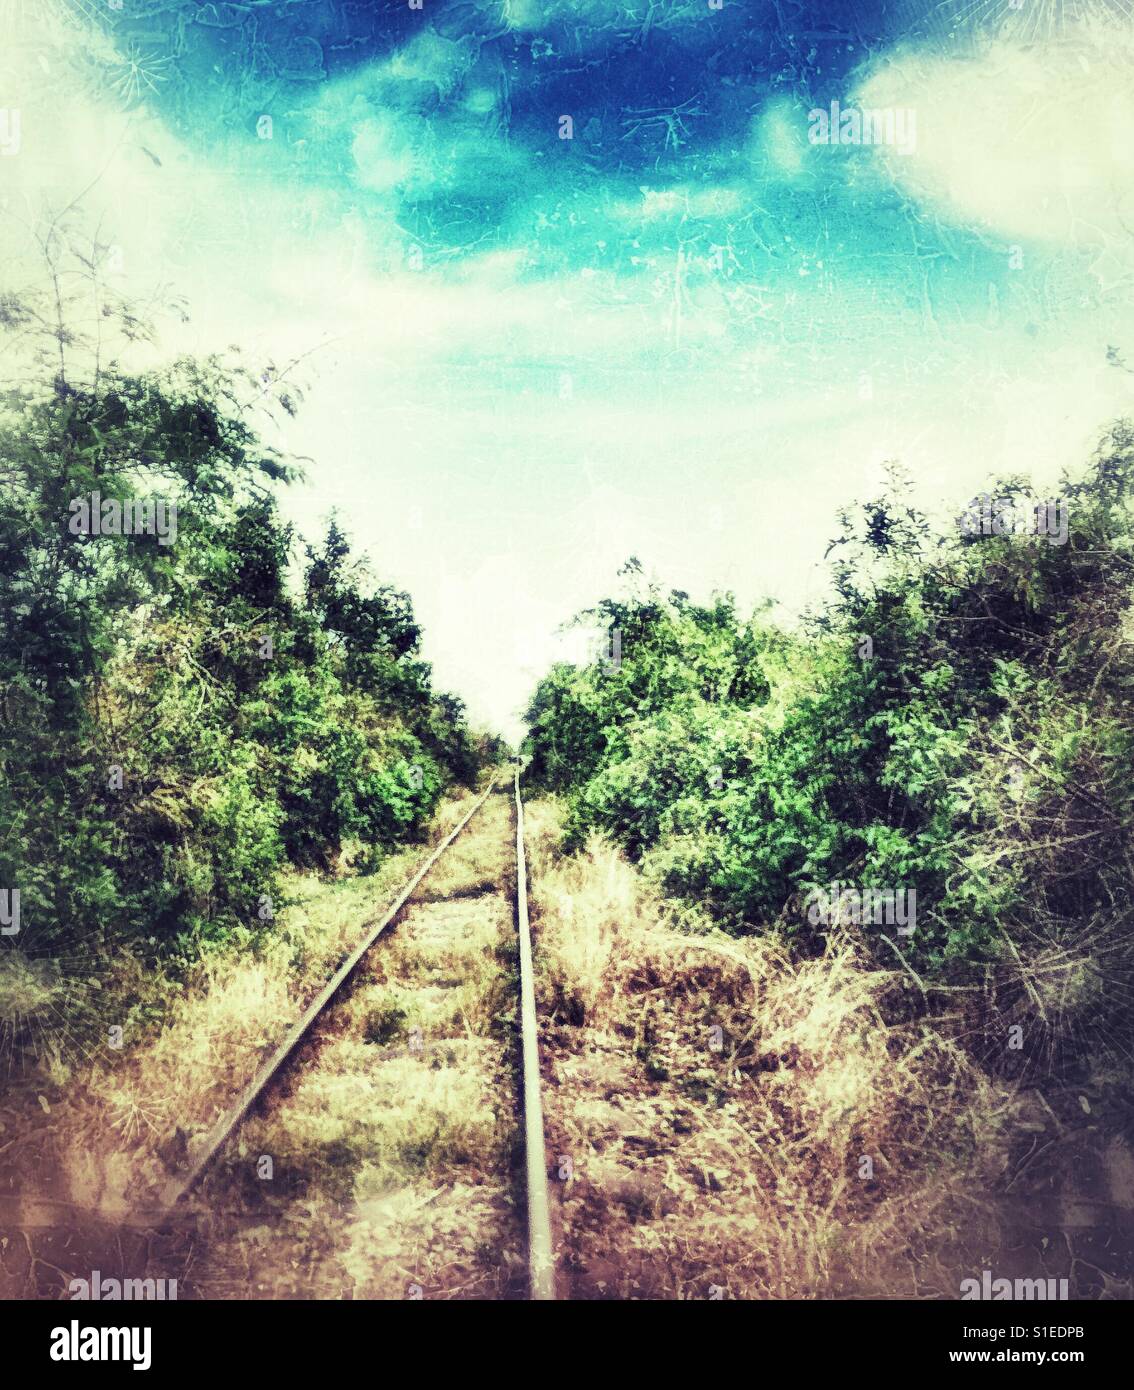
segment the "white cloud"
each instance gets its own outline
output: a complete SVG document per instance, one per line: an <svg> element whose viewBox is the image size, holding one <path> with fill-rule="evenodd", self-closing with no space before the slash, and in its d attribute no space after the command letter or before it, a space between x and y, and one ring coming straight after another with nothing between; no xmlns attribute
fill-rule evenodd
<svg viewBox="0 0 1134 1390"><path fill-rule="evenodd" d="M858 95L863 105L917 108L916 155L902 158L882 146L878 152L889 173L918 197L956 221L981 224L1008 239L1090 249L1105 285L1134 273L1134 34L1129 29L1096 27L1073 30L1047 44L1021 47L993 41L971 55L951 55L929 50L908 50L889 56L863 84Z"/></svg>

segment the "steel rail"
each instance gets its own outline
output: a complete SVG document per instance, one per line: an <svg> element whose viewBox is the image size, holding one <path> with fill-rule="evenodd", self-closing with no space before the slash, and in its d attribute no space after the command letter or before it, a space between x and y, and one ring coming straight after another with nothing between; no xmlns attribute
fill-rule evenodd
<svg viewBox="0 0 1134 1390"><path fill-rule="evenodd" d="M496 778L468 813L427 858L406 884L381 919L371 926L361 942L349 955L261 1066L230 1109L213 1125L200 1152L193 1161L187 1173L179 1175L166 1184L160 1199L164 1210L174 1209L195 1186L275 1075L301 1043L313 1024L439 859L482 807L497 786Z"/></svg>
<svg viewBox="0 0 1134 1390"><path fill-rule="evenodd" d="M527 901L527 884L523 809L517 766L515 773L517 920L519 939L523 1097L529 1253L530 1298L535 1301L555 1300L555 1272L552 1252L546 1158L541 1094L532 948Z"/></svg>

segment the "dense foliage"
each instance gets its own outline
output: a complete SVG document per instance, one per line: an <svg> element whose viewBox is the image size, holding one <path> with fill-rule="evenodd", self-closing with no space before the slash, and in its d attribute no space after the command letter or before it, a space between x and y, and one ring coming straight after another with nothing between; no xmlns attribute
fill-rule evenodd
<svg viewBox="0 0 1134 1390"><path fill-rule="evenodd" d="M1134 650L1130 643L1134 428L1114 427L1085 473L1058 488L1069 521L1065 544L1038 535L937 533L911 504L908 484L895 469L882 498L845 510L834 542L831 601L791 631L773 625L766 613L744 620L726 595L705 606L646 581L635 561L626 569L627 593L580 617L621 642L621 660L557 666L539 685L529 711L529 779L568 797L574 841L594 827L612 834L671 892L700 903L736 933L780 924L804 949L821 934L803 907L812 893L833 883L916 890L916 930L904 941L885 927L866 935L881 956L930 976L1008 954L1028 964L1027 987L1041 1011L1063 1008L1119 977L1127 959L1134 756ZM994 498L1023 500L1026 482L1012 477L988 489Z"/></svg>
<svg viewBox="0 0 1134 1390"><path fill-rule="evenodd" d="M255 375L227 356L131 370L108 358L107 342L136 339L147 332L127 307L104 295L96 336L67 326L63 300L5 299L0 317L15 353L40 339L48 344L0 401L0 885L22 895L20 948L57 951L67 943L143 938L190 953L206 938L269 927L279 904L279 870L287 864L331 868L349 850L355 866L419 832L447 783L472 782L482 761L500 749L469 733L459 701L433 692L409 598L372 580L335 523L303 560L290 526L281 521L274 490L295 475L294 464L263 443L256 417L268 407L294 412L297 397L272 373ZM176 506L176 540L167 545L155 534L86 534L73 528L74 502L94 495L106 500L159 499ZM69 270L55 243L46 250L56 290ZM101 294L93 271L83 291Z"/></svg>

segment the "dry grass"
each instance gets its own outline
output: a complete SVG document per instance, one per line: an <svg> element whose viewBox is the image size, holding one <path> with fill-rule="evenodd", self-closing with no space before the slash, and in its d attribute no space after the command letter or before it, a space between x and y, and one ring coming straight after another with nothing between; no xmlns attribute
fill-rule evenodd
<svg viewBox="0 0 1134 1390"><path fill-rule="evenodd" d="M514 1101L508 1021L511 1009L510 817L506 797L492 798L319 1024L313 1040L230 1144L195 1196L203 1221L196 1236L174 1238L149 1275L179 1278L180 1297L407 1297L508 1297L522 1287L523 1260L513 1198ZM248 1079L280 1036L417 864L424 850L416 847L388 860L377 875L329 883L315 877L295 879L269 944L253 956L235 946L210 956L190 988L173 995L163 980L131 982L167 1008L164 1027L51 1089L41 1077L29 1093L47 1088L51 1161L20 1175L21 1190L69 1203L90 1229L72 1250L77 1274L112 1269L122 1256L116 1235L120 1221L152 1206L155 1194ZM433 827L436 841L469 810L470 797L447 802ZM261 1180L258 1159L272 1158L272 1180Z"/></svg>
<svg viewBox="0 0 1134 1390"><path fill-rule="evenodd" d="M563 1297L819 1297L934 1292L928 1250L981 1190L997 1151L988 1119L1001 1100L957 1048L910 1015L899 975L865 969L848 939L817 960L795 961L778 941L683 929L618 853L596 841L577 859L559 858L556 807L536 802L527 815L551 1163L571 1179L554 1183ZM199 1194L214 1216L182 1267L149 1271L179 1278L182 1297L514 1297L524 1289L522 1226L517 1220L510 816L503 796L492 798L331 1013L266 1109L247 1123ZM49 1132L56 1150L54 1194L113 1218L140 1204L205 1130L419 857L414 851L389 862L380 876L340 883L304 882L261 956L216 955L172 1008L166 1026L50 1098ZM256 1176L260 1155L273 1158L271 1182ZM450 826L468 805L447 807Z"/></svg>
<svg viewBox="0 0 1134 1390"><path fill-rule="evenodd" d="M416 846L388 858L376 874L328 882L313 874L293 876L286 886L290 905L280 913L272 938L254 955L241 942L215 951L203 960L189 986L174 987L161 975L144 976L131 956L116 963L113 987L128 985L134 1005L146 1003L165 1017L159 1032L127 1038L121 1052L102 1048L92 1064L72 1067L53 1077L33 1076L22 1091L11 1090L12 1103L35 1102L39 1092L50 1097L50 1152L38 1152L20 1175L21 1189L70 1202L109 1219L152 1204L153 1194L223 1111L320 984L358 940L364 923L379 914L425 852ZM464 795L445 804L438 817L439 837L468 809L470 797Z"/></svg>
<svg viewBox="0 0 1134 1390"><path fill-rule="evenodd" d="M508 1297L519 1289L522 1255L513 1199L514 1105L506 1019L513 998L508 979L511 907L498 882L506 864L509 829L507 802L493 798L432 876L402 922L371 956L347 996L320 1022L320 1035L262 1116L252 1119L200 1195L215 1210L237 1200L260 1221L224 1231L196 1271L196 1292L213 1297L405 1298ZM273 1158L272 1181L258 1181L254 1167L264 1154Z"/></svg>
<svg viewBox="0 0 1134 1390"><path fill-rule="evenodd" d="M773 938L732 939L711 931L678 931L636 872L609 846L596 840L575 860L557 856L556 809L546 802L529 809L529 847L538 936L537 973L549 1022L544 1027L549 1143L557 1165L569 1158L573 1177L557 1185L564 1266L575 1297L786 1298L911 1294L916 1288L908 1262L984 1185L984 1165L998 1163L990 1120L998 1102L986 1080L956 1047L923 1022L904 1022L900 976L865 968L850 939L832 945L822 958L798 962Z"/></svg>

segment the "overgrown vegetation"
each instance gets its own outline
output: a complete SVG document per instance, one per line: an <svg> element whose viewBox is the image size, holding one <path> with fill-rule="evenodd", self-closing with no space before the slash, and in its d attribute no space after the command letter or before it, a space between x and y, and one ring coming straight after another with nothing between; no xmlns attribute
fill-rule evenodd
<svg viewBox="0 0 1134 1390"><path fill-rule="evenodd" d="M1134 428L1122 422L1109 432L1088 469L1059 486L1070 526L1064 545L1039 535L935 533L896 468L882 498L844 511L835 541L832 600L795 630L776 626L765 611L745 620L727 595L704 606L647 580L635 560L624 571L626 590L580 618L601 628L619 659L556 667L540 685L529 708L529 781L566 796L569 846L598 829L615 838L665 892L700 905L733 935L778 928L805 953L822 950L827 929L805 910L810 894L833 883L916 890L916 931L904 938L885 925L859 933L880 964L906 969L921 986L993 973L997 1011L1022 1006L1051 1047L1078 1049L1085 1029L1107 1050L1127 1052L1134 724L1129 713L1134 667L1130 620ZM995 498L1026 498L1027 480L1010 477L988 487Z"/></svg>
<svg viewBox="0 0 1134 1390"><path fill-rule="evenodd" d="M531 805L527 823L539 956L549 1144L554 1160L562 1295L574 1298L749 1299L954 1294L949 1241L955 1220L971 1223L971 1206L1005 1161L995 1111L1005 1098L957 1044L941 1036L929 1019L907 1016L905 972L874 969L848 932L832 936L822 954L800 961L773 934L736 939L713 929L681 930L672 910L606 839L595 834L576 855L561 855L557 804L548 799Z"/></svg>
<svg viewBox="0 0 1134 1390"><path fill-rule="evenodd" d="M506 973L511 951L509 800L496 794L430 875L430 896L416 901L365 964L321 1027L317 1053L286 1096L273 1099L244 1131L247 1153L234 1155L208 1179L203 1196L216 1209L235 1195L273 1227L270 1252L247 1226L227 1232L194 1273L202 1296L246 1295L256 1281L267 1279L276 1296L401 1298L417 1290L424 1298L512 1298L523 1289L523 1246L513 1207L515 1100L509 1054L514 984ZM246 1157L258 1153L278 1156L273 1183L258 1182Z"/></svg>
<svg viewBox="0 0 1134 1390"><path fill-rule="evenodd" d="M428 1297L512 1297L523 1287L523 1256L513 1206L514 1095L509 1049L515 984L510 978L510 805L504 794L493 797L430 877L431 896L410 905L324 1016L303 1062L246 1123L204 1183L198 1198L212 1218L187 1245L171 1247L156 1274L179 1278L183 1297L362 1297L405 1298L416 1282ZM38 1184L48 1179L60 1196L109 1220L126 1210L148 1209L233 1096L233 1078L250 1075L287 1020L309 1003L313 988L357 941L360 922L379 914L419 856L407 850L391 855L374 874L328 882L305 873L278 931L253 955L232 941L210 953L190 988L172 1002L164 1028L54 1099L50 1141L38 1162ZM445 798L432 833L439 840L468 812L473 793ZM262 1181L256 1161L264 1153L273 1157L272 1181ZM113 1255L74 1255L105 1269Z"/></svg>
<svg viewBox="0 0 1134 1390"><path fill-rule="evenodd" d="M460 701L434 691L409 596L374 580L334 520L319 543L303 547L278 510L277 490L298 475L298 463L264 442L264 424L299 408L287 370L251 371L236 354L158 364L151 328L108 289L99 272L100 249L79 257L56 225L44 239L48 292L6 297L0 309L9 363L19 366L0 399L0 885L21 894L21 933L5 939L5 962L50 961L47 993L58 1007L70 972L82 983L72 1003L92 998L88 979L116 942L175 963L194 959L210 940L254 940L273 927L283 868L367 868L398 844L418 837L447 785L471 783L500 745L469 730ZM169 534L85 534L73 524L82 499L97 518L108 503L154 505ZM17 1007L4 1025L19 1028L25 1012Z"/></svg>

